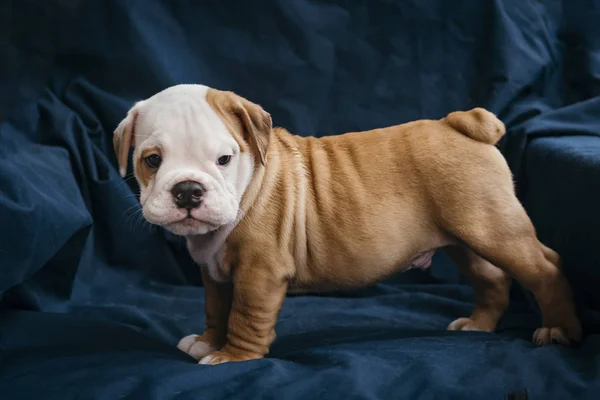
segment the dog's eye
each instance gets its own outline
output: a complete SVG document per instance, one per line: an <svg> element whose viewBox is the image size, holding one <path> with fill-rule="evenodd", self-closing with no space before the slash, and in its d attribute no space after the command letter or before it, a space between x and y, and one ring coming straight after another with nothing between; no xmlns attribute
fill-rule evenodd
<svg viewBox="0 0 600 400"><path fill-rule="evenodd" d="M230 155L225 155L218 158L217 163L218 165L223 166L227 165L230 161L232 156Z"/></svg>
<svg viewBox="0 0 600 400"><path fill-rule="evenodd" d="M161 157L159 155L154 154L147 156L145 159L146 164L150 167L153 168L158 168L160 165L162 161Z"/></svg>

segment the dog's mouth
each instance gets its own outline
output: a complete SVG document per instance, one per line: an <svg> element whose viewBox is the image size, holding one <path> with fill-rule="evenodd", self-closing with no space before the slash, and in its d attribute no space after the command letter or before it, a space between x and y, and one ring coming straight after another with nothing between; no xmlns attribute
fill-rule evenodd
<svg viewBox="0 0 600 400"><path fill-rule="evenodd" d="M208 221L198 219L192 216L190 212L188 212L188 215L178 220L171 222L163 227L177 234L184 235L191 235L204 234L212 232L217 230L221 227L212 223Z"/></svg>

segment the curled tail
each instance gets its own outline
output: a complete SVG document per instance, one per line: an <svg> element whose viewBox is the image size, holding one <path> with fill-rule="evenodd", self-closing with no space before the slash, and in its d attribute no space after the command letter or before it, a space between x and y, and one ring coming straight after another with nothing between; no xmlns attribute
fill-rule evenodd
<svg viewBox="0 0 600 400"><path fill-rule="evenodd" d="M448 114L444 119L452 128L476 141L494 145L505 135L505 125L492 113L482 108L475 108L468 111L459 111Z"/></svg>

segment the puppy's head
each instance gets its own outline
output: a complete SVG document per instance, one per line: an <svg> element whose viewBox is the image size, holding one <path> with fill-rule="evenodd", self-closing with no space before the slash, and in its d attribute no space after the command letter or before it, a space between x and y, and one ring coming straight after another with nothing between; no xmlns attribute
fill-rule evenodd
<svg viewBox="0 0 600 400"><path fill-rule="evenodd" d="M164 227L175 234L187 236L204 234L234 222L237 218L241 199L256 169L265 165L272 126L271 117L259 106L233 93L220 91L199 85L177 85L169 88L134 105L114 132L114 145L122 177L126 174L129 149L134 146L133 169L141 190L140 197L144 217L150 222Z"/></svg>

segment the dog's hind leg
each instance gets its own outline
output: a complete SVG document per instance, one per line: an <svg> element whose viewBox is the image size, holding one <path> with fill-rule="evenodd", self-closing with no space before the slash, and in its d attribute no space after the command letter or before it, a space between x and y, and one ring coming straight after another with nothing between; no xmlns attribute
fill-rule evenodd
<svg viewBox="0 0 600 400"><path fill-rule="evenodd" d="M534 227L515 196L501 200L502 207L489 207L495 203L493 197L481 201L488 206L481 209L464 209L459 214L446 214L445 228L475 253L490 263L499 267L518 281L525 288L533 292L542 312L542 327L535 331L533 341L539 345L554 343L569 345L581 339L581 326L576 311L569 283L561 272L559 255L544 245L537 239ZM493 195L494 189L490 189L489 195Z"/></svg>
<svg viewBox="0 0 600 400"><path fill-rule="evenodd" d="M475 306L469 318L463 317L454 321L448 326L448 330L482 331L493 332L508 307L511 278L506 272L487 261L465 246L453 246L445 248L446 252L457 265L460 271L466 276L473 287L475 296Z"/></svg>

